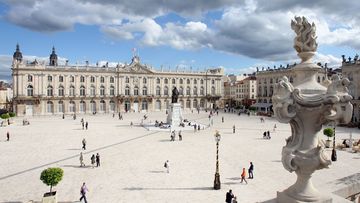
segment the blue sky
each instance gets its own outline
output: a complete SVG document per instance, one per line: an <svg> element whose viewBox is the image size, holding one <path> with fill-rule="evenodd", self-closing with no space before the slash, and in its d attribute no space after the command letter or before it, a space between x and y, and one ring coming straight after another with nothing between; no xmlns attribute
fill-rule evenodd
<svg viewBox="0 0 360 203"><path fill-rule="evenodd" d="M358 24L360 17L357 11L360 6L355 2L342 2L323 0L313 1L275 0L270 3L264 0L256 0L236 1L230 0L168 1L154 0L150 1L142 0L69 0L65 2L58 0L45 1L39 0L0 0L0 26L1 30L0 47L0 80L10 80L11 57L18 42L24 57L32 61L35 57L44 60L49 56L52 46L55 46L58 56L69 60L72 64L83 63L87 60L94 64L98 61L104 61L126 63L130 63L133 47L138 50L142 62L159 69L161 67L175 69L176 66L187 69L200 70L211 67L224 67L227 73L232 73L236 74L253 72L257 66L272 66L298 61L293 45L294 32L290 29L290 21L297 15L303 15L316 24L319 46L316 61L327 63L332 67L339 67L342 54L353 57L358 51L360 47L360 28ZM339 6L347 8L346 12L341 10Z"/></svg>

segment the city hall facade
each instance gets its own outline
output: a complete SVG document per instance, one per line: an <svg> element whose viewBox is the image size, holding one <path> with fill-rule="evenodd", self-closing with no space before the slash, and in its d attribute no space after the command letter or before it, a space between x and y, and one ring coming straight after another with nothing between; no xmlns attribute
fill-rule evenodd
<svg viewBox="0 0 360 203"><path fill-rule="evenodd" d="M171 100L172 89L175 87L179 90L179 102L184 109L211 108L221 105L220 99L223 94L223 79L224 71L222 68L216 69L208 69L202 72L166 71L158 71L147 65L141 64L139 57L135 55L130 64L118 65L115 67L101 66L89 66L87 62L85 66L70 66L67 62L63 65L58 65L58 58L53 47L48 63L34 61L29 63L23 61L22 54L17 44L16 51L13 56L12 72L13 84L13 108L18 116L26 115L81 114L108 113L127 112L127 111L136 112L159 111L167 109Z"/></svg>

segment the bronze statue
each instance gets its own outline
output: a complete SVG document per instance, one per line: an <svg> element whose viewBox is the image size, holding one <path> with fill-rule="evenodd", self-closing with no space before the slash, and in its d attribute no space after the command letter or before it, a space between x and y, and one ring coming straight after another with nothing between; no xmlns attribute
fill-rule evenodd
<svg viewBox="0 0 360 203"><path fill-rule="evenodd" d="M172 91L172 103L177 103L179 93L176 87L174 87Z"/></svg>

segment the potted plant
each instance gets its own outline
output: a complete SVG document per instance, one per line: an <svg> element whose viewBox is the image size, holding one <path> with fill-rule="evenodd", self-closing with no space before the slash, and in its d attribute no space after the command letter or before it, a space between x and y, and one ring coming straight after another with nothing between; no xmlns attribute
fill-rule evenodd
<svg viewBox="0 0 360 203"><path fill-rule="evenodd" d="M326 148L329 148L331 144L331 142L330 138L334 136L334 130L331 128L326 128L323 130L323 134L327 136L328 138L326 141L326 145L325 143Z"/></svg>
<svg viewBox="0 0 360 203"><path fill-rule="evenodd" d="M64 173L62 169L60 168L50 168L46 169L41 172L40 179L45 184L49 186L50 186L50 192L44 194L43 198L42 203L57 203L56 192L57 191L52 191L52 187L55 186L62 180L63 174Z"/></svg>

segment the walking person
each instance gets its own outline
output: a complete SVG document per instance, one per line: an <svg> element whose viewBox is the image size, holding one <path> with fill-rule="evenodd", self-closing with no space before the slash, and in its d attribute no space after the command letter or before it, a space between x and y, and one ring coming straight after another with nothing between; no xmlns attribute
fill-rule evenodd
<svg viewBox="0 0 360 203"><path fill-rule="evenodd" d="M82 147L83 150L86 150L86 142L85 138L83 138L82 143L83 146Z"/></svg>
<svg viewBox="0 0 360 203"><path fill-rule="evenodd" d="M234 196L231 189L230 188L229 192L226 193L226 198L225 202L228 203L232 203L232 198L233 200Z"/></svg>
<svg viewBox="0 0 360 203"><path fill-rule="evenodd" d="M267 131L267 138L270 139L271 139L270 132L271 131Z"/></svg>
<svg viewBox="0 0 360 203"><path fill-rule="evenodd" d="M179 138L179 141L182 141L182 138L181 129L178 134Z"/></svg>
<svg viewBox="0 0 360 203"><path fill-rule="evenodd" d="M273 130L273 132L275 132L277 127L275 123L274 125Z"/></svg>
<svg viewBox="0 0 360 203"><path fill-rule="evenodd" d="M86 120L85 127L87 131L88 129L88 122Z"/></svg>
<svg viewBox="0 0 360 203"><path fill-rule="evenodd" d="M81 194L80 201L81 202L83 198L84 200L84 202L87 203L86 195L87 194L85 193L89 191L85 184L85 182L84 182L80 190L80 196Z"/></svg>
<svg viewBox="0 0 360 203"><path fill-rule="evenodd" d="M167 160L164 164L165 169L166 168L168 174L169 172L169 161Z"/></svg>
<svg viewBox="0 0 360 203"><path fill-rule="evenodd" d="M235 125L233 125L233 133L235 133Z"/></svg>
<svg viewBox="0 0 360 203"><path fill-rule="evenodd" d="M82 128L84 131L84 122L80 122L82 123Z"/></svg>
<svg viewBox="0 0 360 203"><path fill-rule="evenodd" d="M10 141L10 135L8 131L6 135L7 137L7 141Z"/></svg>
<svg viewBox="0 0 360 203"><path fill-rule="evenodd" d="M86 166L85 165L83 161L83 155L81 151L79 159L80 161L80 167Z"/></svg>
<svg viewBox="0 0 360 203"><path fill-rule="evenodd" d="M100 167L100 157L99 153L97 153L96 158L96 167Z"/></svg>
<svg viewBox="0 0 360 203"><path fill-rule="evenodd" d="M232 202L233 203L238 203L237 198L235 195L234 198Z"/></svg>
<svg viewBox="0 0 360 203"><path fill-rule="evenodd" d="M253 179L253 174L254 166L252 162L250 162L250 165L248 170L249 176L248 177L249 179Z"/></svg>
<svg viewBox="0 0 360 203"><path fill-rule="evenodd" d="M91 157L91 162L92 168L94 168L95 162L95 156L94 153Z"/></svg>
<svg viewBox="0 0 360 203"><path fill-rule="evenodd" d="M195 133L197 129L197 125L195 123L194 125L194 133Z"/></svg>
<svg viewBox="0 0 360 203"><path fill-rule="evenodd" d="M222 115L222 123L224 123L224 117Z"/></svg>
<svg viewBox="0 0 360 203"><path fill-rule="evenodd" d="M62 117L62 119L65 119L65 114L63 114Z"/></svg>
<svg viewBox="0 0 360 203"><path fill-rule="evenodd" d="M244 167L241 175L241 182L240 182L241 184L244 180L247 185L246 176L246 172Z"/></svg>

